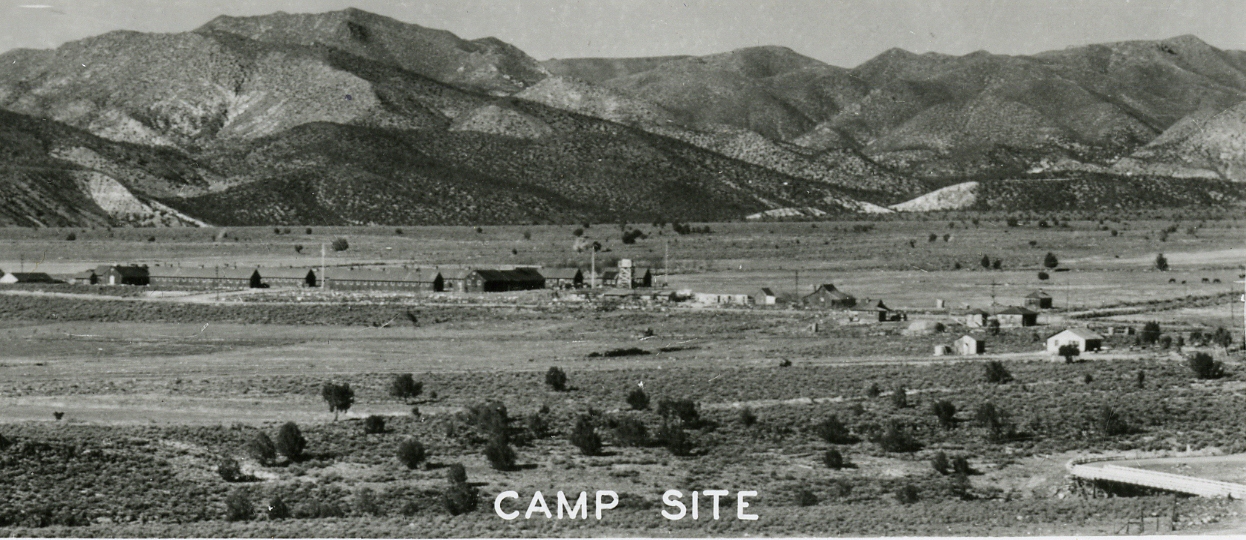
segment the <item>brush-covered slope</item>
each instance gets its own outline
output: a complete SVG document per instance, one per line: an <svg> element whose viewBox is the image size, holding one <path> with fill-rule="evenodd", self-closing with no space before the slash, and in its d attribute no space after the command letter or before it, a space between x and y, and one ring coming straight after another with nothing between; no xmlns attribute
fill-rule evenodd
<svg viewBox="0 0 1246 540"><path fill-rule="evenodd" d="M200 33L230 33L261 42L309 46L323 45L376 61L398 66L405 70L446 83L494 94L508 94L516 92L545 78L549 74L539 63L517 48L494 38L464 40L447 31L427 28L352 8L340 11L315 14L290 14L279 12L269 15L250 17L219 17L198 29Z"/></svg>
<svg viewBox="0 0 1246 540"><path fill-rule="evenodd" d="M1124 172L1200 178L1218 178L1246 183L1246 102L1223 111L1199 111L1179 121L1153 141L1116 164L1114 169Z"/></svg>
<svg viewBox="0 0 1246 540"><path fill-rule="evenodd" d="M612 79L619 78L651 70L660 65L667 62L687 59L690 56L666 56L662 57L616 58L588 58L552 59L541 62L542 66L553 75L562 77L578 79L587 82L596 84Z"/></svg>

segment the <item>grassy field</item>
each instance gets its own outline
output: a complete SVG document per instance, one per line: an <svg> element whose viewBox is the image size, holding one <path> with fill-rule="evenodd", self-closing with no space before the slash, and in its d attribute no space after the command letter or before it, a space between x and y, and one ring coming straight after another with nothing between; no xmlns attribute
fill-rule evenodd
<svg viewBox="0 0 1246 540"><path fill-rule="evenodd" d="M745 293L762 286L788 287L799 269L802 289L823 281L948 325L947 332L909 336L906 323L842 324L838 314L802 309L726 309L567 302L548 293L448 296L270 291L252 294L161 296L88 287L0 289L0 482L0 534L47 536L371 536L390 537L1111 534L1137 512L1163 512L1173 504L1168 494L1084 500L1070 490L1063 464L1094 452L1236 453L1246 451L1246 390L1239 351L1200 345L1139 347L1134 336L1109 336L1110 353L1086 355L1075 365L1052 361L1041 340L1068 325L1132 325L1156 319L1170 338L1227 327L1240 342L1241 305L1235 303L1243 229L1233 220L1186 223L1160 241L1171 220L1125 223L1082 221L1046 228L967 220L941 221L710 224L711 234L679 236L669 230L624 247L617 226L593 225L586 234L613 240L600 256L659 261L668 239L673 263L668 288ZM276 234L270 229L77 231L73 243L63 239L69 230L0 229L0 269L24 264L61 273L108 261L289 265L319 263L319 243L348 237L351 249L329 255L330 264L557 264L585 259L571 250L573 226L492 228L319 229ZM601 520L502 520L492 512L493 497L505 489L519 491L521 512L533 493L575 492L614 489L622 501ZM953 316L965 305L1013 304L1038 286L1053 294L1057 309L1043 315L1040 327L987 333L962 327ZM738 522L731 502L723 519L669 521L660 515L664 490L758 490L748 509L761 519ZM1181 533L1241 530L1241 502L1181 499ZM307 440L306 456L260 463L246 448L261 431L275 438L282 422L297 422ZM460 462L480 497L478 509L455 517L444 508L447 469ZM970 331L988 340L984 357L932 357L930 351ZM1208 352L1224 363L1228 378L1199 381L1185 363L1193 352ZM328 382L350 384L355 403L337 422L320 395ZM517 455L515 467L498 470L484 456L490 439L504 435ZM414 438L428 450L427 464L410 470L395 458L398 443ZM700 418L677 421L657 414L661 398L692 400ZM403 372L423 383L423 394L409 402L389 395L391 378ZM584 421L603 439L603 451L587 456L568 440ZM930 463L939 453L968 459L970 475L940 474ZM505 405L508 421L490 424L467 412L490 400ZM244 499L258 515L250 520L227 521L226 498ZM224 456L236 460L250 481L227 482L217 471ZM272 520L263 512L277 495L292 508L292 519ZM689 456L673 450L663 426L682 425ZM834 415L848 435L829 443L817 426ZM1014 380L988 383L984 364L1000 360ZM1035 277L1048 250L1070 271ZM556 391L543 382L551 366L568 374L568 390ZM944 400L957 410L951 424L940 424L931 407ZM987 402L1003 412L994 431L976 413ZM1100 420L1107 406L1129 427L1108 433ZM652 406L633 411L625 397L642 386ZM822 459L833 448L853 465L833 470ZM916 443L896 448L887 432L892 424ZM977 262L984 254L1002 259L1003 270L982 270ZM385 431L365 433L365 418L384 417ZM1171 260L1169 272L1151 268L1160 250ZM631 347L645 354L611 357L595 355ZM619 427L638 423L648 434L640 439ZM903 407L893 396L904 386Z"/></svg>

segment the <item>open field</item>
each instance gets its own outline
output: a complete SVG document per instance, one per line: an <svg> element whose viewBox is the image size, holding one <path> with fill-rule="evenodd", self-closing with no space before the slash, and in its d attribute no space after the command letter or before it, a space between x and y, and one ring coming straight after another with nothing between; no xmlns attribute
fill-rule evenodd
<svg viewBox="0 0 1246 540"><path fill-rule="evenodd" d="M1093 221L1053 228L934 220L926 222L835 223L711 224L711 235L678 236L669 230L629 246L618 244L618 226L595 225L585 232L613 234L612 251L597 256L661 261L664 240L671 240L670 289L744 293L765 285L788 289L798 269L802 290L821 282L910 311L910 319L943 322L943 333L908 335L905 323L841 324L842 315L810 309L721 308L573 301L550 292L444 295L287 290L153 295L126 289L60 286L0 289L0 434L10 444L0 450L0 534L74 536L564 536L1113 534L1137 512L1165 512L1173 503L1168 494L1083 500L1070 489L1063 464L1092 453L1159 452L1205 456L1246 452L1246 387L1241 352L1207 345L1140 346L1135 335L1108 335L1108 352L1083 355L1078 363L1053 362L1041 340L1069 325L1132 326L1155 320L1171 338L1225 327L1240 343L1239 254L1246 229L1229 219L1156 238L1172 221L1133 222L1114 237ZM571 250L571 227L483 228L327 229L276 235L272 229L233 229L219 242L220 230L80 230L74 243L62 240L66 231L0 229L0 269L23 263L62 273L109 261L318 265L320 242L346 236L352 247L329 255L329 264L447 265L586 262ZM964 305L1010 304L1040 285L1055 297L1056 309L1044 313L1038 326L989 334L956 321ZM660 515L664 490L757 490L749 508L760 520L737 521L733 497L721 519L669 521ZM518 490L520 512L535 489L544 493L589 491L590 520L501 519L492 512L494 495ZM1238 501L1181 499L1179 533L1218 532L1246 527ZM260 464L246 448L261 430L271 436L292 420L307 439L306 456ZM448 465L460 462L481 496L479 509L454 517L442 506ZM966 333L987 339L986 356L932 357L931 350ZM336 422L320 394L325 382L350 384L356 401ZM1228 377L1200 381L1185 363L1197 351L1222 361ZM603 452L587 456L568 440L582 417L602 437ZM516 467L498 471L483 454L500 432L517 454ZM410 437L423 442L428 464L409 470L394 457L399 444ZM694 401L699 418L677 421L657 414L660 398ZM403 372L423 383L423 394L406 401L387 392L393 376ZM226 497L240 492L260 515L252 521L226 521ZM494 428L466 412L487 401L504 403L509 420ZM930 464L939 452L968 460L970 475L940 474ZM592 519L592 490L617 490L621 504ZM662 425L683 425L690 455L670 451ZM216 470L223 456L234 458L251 481L227 482ZM279 495L296 518L271 521L262 510ZM545 385L545 372L556 365L569 376L566 392ZM1048 250L1070 271L1035 277ZM984 365L999 360L1014 380L988 383ZM1103 408L1111 408L1129 427L1111 434L1102 427ZM834 415L847 435L830 442L817 426ZM626 396L643 385L651 407L632 411ZM945 400L956 408L951 423L940 423L931 406ZM852 465L834 470L822 461L827 450L837 449ZM977 414L988 402L1002 412L994 429ZM385 431L365 434L364 420L373 414L385 418ZM888 429L893 424L915 444L893 446ZM999 272L978 267L982 254L1005 261ZM1158 251L1170 256L1170 272L1150 268ZM612 357L590 356L630 347L647 354ZM642 441L620 430L627 423L646 426Z"/></svg>

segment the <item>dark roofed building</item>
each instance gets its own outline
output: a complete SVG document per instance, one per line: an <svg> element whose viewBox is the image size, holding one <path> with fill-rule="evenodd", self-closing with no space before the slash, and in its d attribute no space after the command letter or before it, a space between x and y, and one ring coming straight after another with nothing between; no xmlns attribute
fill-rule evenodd
<svg viewBox="0 0 1246 540"><path fill-rule="evenodd" d="M1052 298L1049 294L1041 290L1038 290L1031 293L1025 297L1025 305L1027 308L1040 309L1050 309L1053 307Z"/></svg>
<svg viewBox="0 0 1246 540"><path fill-rule="evenodd" d="M7 273L0 277L0 284L17 284L40 283L63 283L53 278L49 274L40 272L18 272L16 273Z"/></svg>
<svg viewBox="0 0 1246 540"><path fill-rule="evenodd" d="M98 283L106 285L122 285L145 286L150 284L149 273L149 268L145 266L127 265L100 265L95 271Z"/></svg>
<svg viewBox="0 0 1246 540"><path fill-rule="evenodd" d="M517 268L510 270L484 269L476 269L466 275L464 287L467 292L500 292L541 289L545 287L545 278L535 268Z"/></svg>
<svg viewBox="0 0 1246 540"><path fill-rule="evenodd" d="M214 267L208 268L156 266L149 269L150 284L157 287L177 289L216 289L220 288L233 289L258 288L265 287L258 269L250 268Z"/></svg>
<svg viewBox="0 0 1246 540"><path fill-rule="evenodd" d="M98 276L93 268L85 271L73 274L68 279L69 283L80 285L94 285L99 283Z"/></svg>
<svg viewBox="0 0 1246 540"><path fill-rule="evenodd" d="M653 286L653 275L651 269L646 267L634 267L632 273L632 288L648 288Z"/></svg>
<svg viewBox="0 0 1246 540"><path fill-rule="evenodd" d="M818 307L844 309L853 307L856 303L855 297L841 291L837 290L833 284L823 284L816 287L813 293L802 298L802 302L807 305Z"/></svg>
<svg viewBox="0 0 1246 540"><path fill-rule="evenodd" d="M854 315L865 318L875 319L879 322L885 322L889 320L889 315L892 310L884 304L883 300L877 299L875 300L867 299L864 301L856 304L851 310Z"/></svg>
<svg viewBox="0 0 1246 540"><path fill-rule="evenodd" d="M1037 325L1037 319L1038 313L1029 309L1022 307L1013 306L1003 310L995 315L1001 326L1008 327L1027 327Z"/></svg>
<svg viewBox="0 0 1246 540"><path fill-rule="evenodd" d="M545 280L545 287L553 289L572 289L584 287L584 274L579 268L544 268L539 271Z"/></svg>
<svg viewBox="0 0 1246 540"><path fill-rule="evenodd" d="M441 292L445 290L445 281L440 271L432 269L424 270L413 270L398 268L379 268L359 269L331 268L326 270L325 280L329 289L350 290L392 290Z"/></svg>

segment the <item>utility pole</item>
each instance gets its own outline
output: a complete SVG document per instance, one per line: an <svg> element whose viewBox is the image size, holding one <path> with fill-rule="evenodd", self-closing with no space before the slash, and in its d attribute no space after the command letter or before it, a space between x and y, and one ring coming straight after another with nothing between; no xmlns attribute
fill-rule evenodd
<svg viewBox="0 0 1246 540"><path fill-rule="evenodd" d="M596 250L590 244L590 277L591 275L590 289L595 289L596 287L595 257Z"/></svg>
<svg viewBox="0 0 1246 540"><path fill-rule="evenodd" d="M800 294L799 281L799 269L794 270L794 293L798 295Z"/></svg>
<svg viewBox="0 0 1246 540"><path fill-rule="evenodd" d="M991 286L991 301L992 299L991 306L997 306L996 297L996 288L997 284L994 278L990 284Z"/></svg>
<svg viewBox="0 0 1246 540"><path fill-rule="evenodd" d="M1241 299L1243 303L1243 347L1246 351L1246 279L1237 283L1244 283L1243 293L1244 293Z"/></svg>
<svg viewBox="0 0 1246 540"><path fill-rule="evenodd" d="M669 240L664 240L664 257L663 280L663 287L669 287Z"/></svg>
<svg viewBox="0 0 1246 540"><path fill-rule="evenodd" d="M321 246L321 288L326 289L328 284L327 279L325 275L325 266L326 246L322 241Z"/></svg>

